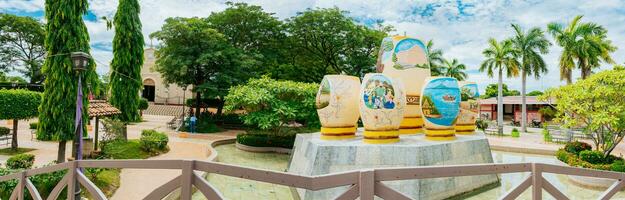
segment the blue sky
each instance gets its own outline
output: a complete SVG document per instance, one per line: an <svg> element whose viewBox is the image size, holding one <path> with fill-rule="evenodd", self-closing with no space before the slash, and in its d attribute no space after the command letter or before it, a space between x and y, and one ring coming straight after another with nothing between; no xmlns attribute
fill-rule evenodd
<svg viewBox="0 0 625 200"><path fill-rule="evenodd" d="M545 28L548 22L568 23L575 15L584 15L583 21L593 21L607 28L609 38L619 49L611 55L619 63L625 62L625 0L605 0L597 1L575 0L551 0L547 1L529 0L511 0L497 1L475 0L420 1L386 0L381 1L369 0L252 0L243 2L262 6L266 11L274 13L276 17L283 19L296 15L298 11L318 7L337 7L349 11L349 15L361 23L370 24L380 21L395 27L395 34L404 34L425 40L434 40L436 47L443 49L447 58L457 58L468 66L469 80L478 82L481 92L487 84L496 83L496 79L490 78L478 71L479 65L484 58L480 52L487 47L487 38L503 39L512 35L511 23L519 23L523 28L536 27ZM160 28L166 18L175 16L188 17L196 16L203 17L215 11L226 9L225 0L140 0L146 44L156 44L156 41L150 41L148 35ZM114 34L113 30L107 30L104 22L98 19L102 16L113 17L118 2L114 0L90 0L90 9L85 18L91 39L92 55L99 61L98 73L103 74L108 72L108 64L112 57L111 42ZM558 75L558 59L561 49L554 45L545 57L550 72L540 80L528 79L528 91L545 89L563 84ZM0 11L39 18L43 17L44 0L0 0ZM504 81L513 89L520 89L520 78L511 78ZM607 64L601 69L612 69ZM575 78L579 77L579 71L575 71Z"/></svg>

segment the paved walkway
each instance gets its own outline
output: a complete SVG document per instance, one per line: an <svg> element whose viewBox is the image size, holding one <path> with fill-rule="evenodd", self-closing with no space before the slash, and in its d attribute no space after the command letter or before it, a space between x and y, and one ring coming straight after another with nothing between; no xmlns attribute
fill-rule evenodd
<svg viewBox="0 0 625 200"><path fill-rule="evenodd" d="M149 159L186 159L205 160L211 153L209 150L209 143L216 140L234 138L239 131L229 131L222 133L190 135L190 138L179 138L175 132L167 128L166 123L171 120L172 116L164 116L144 115L144 122L128 126L128 135L129 139L139 138L141 130L148 129L154 129L168 133L170 142L168 144L170 151L166 153ZM152 191L180 174L180 170L128 169L122 169L120 177L120 187L110 199L113 200L142 199Z"/></svg>
<svg viewBox="0 0 625 200"><path fill-rule="evenodd" d="M23 148L31 148L36 150L27 153L35 155L35 166L40 166L51 163L57 159L58 146L58 142L50 141L38 141L35 139L31 139L31 131L29 128L29 123L37 120L32 120L28 121L24 120L18 122L18 147ZM71 150L72 152L71 142L67 142L66 147L66 158L71 157ZM4 155L0 155L0 163L4 164L10 156ZM12 125L8 125L7 121L1 119L0 126L8 127L12 128ZM12 146L10 144L5 146L0 146L0 148L9 148Z"/></svg>

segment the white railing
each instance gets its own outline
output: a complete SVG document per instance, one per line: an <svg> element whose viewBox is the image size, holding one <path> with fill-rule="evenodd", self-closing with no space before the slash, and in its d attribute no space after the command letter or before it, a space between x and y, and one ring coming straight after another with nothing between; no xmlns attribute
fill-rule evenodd
<svg viewBox="0 0 625 200"><path fill-rule="evenodd" d="M532 187L532 199L542 199L542 193L543 189L557 199L569 199L566 195L561 192L543 177L542 173L549 173L614 179L615 183L598 198L603 200L609 199L619 191L625 187L625 173L612 172L538 163L490 164L482 164L447 166L433 166L398 168L388 168L353 171L317 176L303 176L280 172L250 168L220 163L190 160L82 160L69 162L46 167L28 170L0 177L0 182L14 179L18 179L19 183L13 191L10 199L23 200L25 192L29 192L35 200L43 199L28 177L61 170L69 171L55 187L46 199L51 200L57 199L63 188L67 187L67 191L74 191L76 180L90 193L93 199L102 200L108 198L78 169L83 168L114 168L137 169L180 169L182 174L154 190L144 198L150 200L163 198L180 187L181 200L190 200L193 192L193 185L208 199L224 199L223 195L196 172L205 172L310 190L314 191L344 186L350 186L347 190L335 198L341 200L352 200L360 197L361 200L373 200L375 195L383 199L402 200L411 198L385 185L382 181L390 181L450 177L529 172L530 175L499 199L514 199L530 187ZM74 200L73 192L68 192L67 199Z"/></svg>

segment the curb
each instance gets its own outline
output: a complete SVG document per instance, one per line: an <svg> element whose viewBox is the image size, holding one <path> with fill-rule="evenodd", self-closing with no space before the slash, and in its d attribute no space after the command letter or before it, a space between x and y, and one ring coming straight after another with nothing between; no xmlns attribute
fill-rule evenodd
<svg viewBox="0 0 625 200"><path fill-rule="evenodd" d="M277 147L258 147L250 146L238 143L239 142L235 142L235 147L238 149L245 151L259 153L266 153L270 152L273 153L290 154L292 150L292 149Z"/></svg>

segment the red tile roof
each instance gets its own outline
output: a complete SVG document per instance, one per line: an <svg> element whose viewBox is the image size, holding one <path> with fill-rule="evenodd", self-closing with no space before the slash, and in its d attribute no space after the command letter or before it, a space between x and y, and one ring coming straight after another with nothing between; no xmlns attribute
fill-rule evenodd
<svg viewBox="0 0 625 200"><path fill-rule="evenodd" d="M116 108L104 100L90 100L89 103L89 108L88 113L89 111L89 117L104 116L108 116L117 114L121 114L121 111Z"/></svg>

